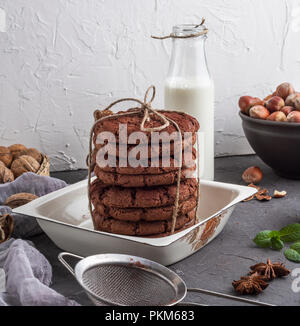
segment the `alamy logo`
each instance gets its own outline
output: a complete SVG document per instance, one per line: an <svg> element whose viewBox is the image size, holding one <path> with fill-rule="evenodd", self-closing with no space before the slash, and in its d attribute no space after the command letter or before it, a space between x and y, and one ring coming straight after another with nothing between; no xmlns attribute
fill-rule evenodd
<svg viewBox="0 0 300 326"><path fill-rule="evenodd" d="M291 23L291 28L293 32L299 32L300 30L300 6L295 8L294 8L291 13L292 18Z"/></svg>
<svg viewBox="0 0 300 326"><path fill-rule="evenodd" d="M292 286L291 287L293 292L295 293L299 293L300 291L300 268L295 268L297 269L292 270L291 276L295 278L292 283Z"/></svg>
<svg viewBox="0 0 300 326"><path fill-rule="evenodd" d="M6 32L6 11L5 13L4 9L0 8L0 32L4 32L2 33Z"/></svg>
<svg viewBox="0 0 300 326"><path fill-rule="evenodd" d="M195 164L195 159L193 156L193 132L186 132L182 134L178 132L174 132L170 134L166 132L151 132L151 135L148 135L143 132L133 132L128 135L126 124L119 124L119 128L117 136L113 133L105 131L98 134L96 140L96 145L97 151L95 160L98 166L102 168L107 167L160 167L164 168L169 167L180 167L184 161L185 168L192 168Z"/></svg>

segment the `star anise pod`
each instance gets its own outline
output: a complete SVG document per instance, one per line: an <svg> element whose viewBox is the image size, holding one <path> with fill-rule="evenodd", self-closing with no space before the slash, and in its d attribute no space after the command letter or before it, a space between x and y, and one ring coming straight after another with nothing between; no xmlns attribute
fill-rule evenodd
<svg viewBox="0 0 300 326"><path fill-rule="evenodd" d="M250 267L251 271L251 274L257 273L260 275L264 276L268 281L271 280L275 279L277 277L287 276L290 272L283 264L278 262L272 263L270 259L271 258L268 258L267 263L259 263Z"/></svg>
<svg viewBox="0 0 300 326"><path fill-rule="evenodd" d="M251 274L253 275L245 276L241 277L241 279L237 281L233 281L232 284L236 292L243 295L246 294L257 294L261 293L264 289L266 289L269 284L266 281L265 277L256 273Z"/></svg>

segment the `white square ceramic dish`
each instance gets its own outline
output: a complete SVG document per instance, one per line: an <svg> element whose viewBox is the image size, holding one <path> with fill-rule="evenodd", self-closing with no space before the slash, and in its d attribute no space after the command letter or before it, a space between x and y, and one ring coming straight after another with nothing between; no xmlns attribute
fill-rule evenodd
<svg viewBox="0 0 300 326"><path fill-rule="evenodd" d="M201 221L192 227L183 231L167 237L157 238L136 237L106 233L94 230L92 221L88 210L87 187L87 181L85 180L49 194L13 210L13 212L31 216L36 219L42 229L52 240L62 250L83 256L105 253L114 253L129 254L144 257L166 265L174 263L194 253L210 242L222 231L232 212L235 204L251 196L256 192L254 188L230 184L202 180L200 202L198 213Z"/></svg>

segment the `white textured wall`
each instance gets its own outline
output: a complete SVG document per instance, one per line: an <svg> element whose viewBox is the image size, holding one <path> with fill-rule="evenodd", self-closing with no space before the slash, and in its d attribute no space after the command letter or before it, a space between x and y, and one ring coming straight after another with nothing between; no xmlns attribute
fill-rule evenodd
<svg viewBox="0 0 300 326"><path fill-rule="evenodd" d="M157 41L150 38L151 34L161 35L169 32L173 24L184 23L198 23L202 16L206 17L209 30L209 39L207 43L207 52L210 69L216 84L216 155L243 154L251 152L242 132L236 105L239 95L248 94L262 96L268 93L281 81L292 81L300 91L300 0L115 0L0 0L0 7L6 12L6 32L0 32L0 138L3 145L20 142L38 148L51 156L53 170L85 167L89 129L92 122L92 112L97 107L103 107L115 99L126 96L142 97L147 85L154 83L159 89L155 104L159 108L163 102L163 84L167 69L171 46L171 40Z"/></svg>

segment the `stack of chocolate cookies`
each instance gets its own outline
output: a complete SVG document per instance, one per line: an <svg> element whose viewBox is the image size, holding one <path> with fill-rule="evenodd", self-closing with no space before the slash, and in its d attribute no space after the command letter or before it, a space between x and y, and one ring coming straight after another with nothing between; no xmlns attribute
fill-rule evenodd
<svg viewBox="0 0 300 326"><path fill-rule="evenodd" d="M172 228L172 217L176 196L178 172L178 151L182 151L182 159L178 211L175 227L175 233L193 225L195 221L198 192L198 181L195 177L197 151L193 148L197 138L196 133L200 127L198 121L190 115L180 112L158 111L176 123L180 129L183 138L182 142L175 141L170 143L170 164L165 167L163 143L151 147L151 131L144 132L148 141L144 143L139 142L139 146L146 146L143 151L139 151L136 158L147 163L136 167L132 167L128 158L136 145L129 145L120 136L120 125L126 126L128 138L133 132L139 132L143 116L142 112L130 116L120 115L121 112L115 114L109 111L104 114L110 114L112 118L100 121L95 125L93 138L94 148L92 159L96 179L90 185L90 198L93 205L92 215L95 229L100 231L135 236L153 236L157 237L169 235ZM98 151L106 145L107 156L116 154L115 166L107 166L99 161ZM117 145L106 143L98 143L97 138L101 132L111 132L115 137ZM155 129L163 123L153 113L145 124L145 128ZM168 127L162 130L170 135L177 131L171 122ZM103 116L103 111L96 111L94 115L96 121ZM120 166L119 162L124 162L123 153L128 164ZM154 158L160 164L153 166L151 163Z"/></svg>

